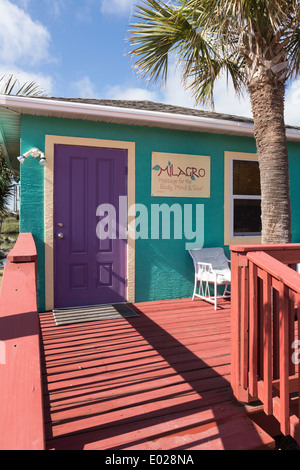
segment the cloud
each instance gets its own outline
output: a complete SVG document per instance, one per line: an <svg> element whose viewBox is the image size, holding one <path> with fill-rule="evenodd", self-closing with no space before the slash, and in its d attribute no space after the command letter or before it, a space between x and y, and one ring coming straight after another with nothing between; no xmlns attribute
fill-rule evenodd
<svg viewBox="0 0 300 470"><path fill-rule="evenodd" d="M47 0L48 6L50 9L52 15L57 18L58 17L61 15L65 7L66 6L64 2L60 0Z"/></svg>
<svg viewBox="0 0 300 470"><path fill-rule="evenodd" d="M46 27L37 22L32 20L29 14L8 0L0 0L0 62L7 65L19 63L33 66L41 62L50 58L49 49L51 37Z"/></svg>
<svg viewBox="0 0 300 470"><path fill-rule="evenodd" d="M299 113L300 99L300 80L296 80L286 89L285 112L285 122L289 125L300 126L300 117Z"/></svg>
<svg viewBox="0 0 300 470"><path fill-rule="evenodd" d="M71 87L74 91L76 97L83 98L96 98L100 95L99 94L94 84L88 76L83 77L77 81L72 83Z"/></svg>
<svg viewBox="0 0 300 470"><path fill-rule="evenodd" d="M0 76L13 74L16 79L18 79L20 85L25 83L34 81L47 94L52 94L54 86L53 80L51 76L37 71L39 65L43 62L54 61L49 52L51 37L46 27L33 20L24 9L27 9L30 0L19 0L19 6L8 0L0 0Z"/></svg>
<svg viewBox="0 0 300 470"><path fill-rule="evenodd" d="M166 85L161 90L161 101L164 103L179 106L192 108L195 107L195 101L192 97L192 92L185 89L182 80L181 73L180 69L174 60L170 64L168 72L168 77Z"/></svg>
<svg viewBox="0 0 300 470"><path fill-rule="evenodd" d="M228 81L224 78L217 81L215 87L214 97L215 105L215 111L221 113L231 114L232 115L248 117L252 118L251 104L249 96L246 94L240 98L237 96L235 91L231 82L226 83Z"/></svg>
<svg viewBox="0 0 300 470"><path fill-rule="evenodd" d="M18 79L20 86L26 82L30 82L34 81L47 95L51 95L53 91L54 85L52 77L39 73L31 72L27 72L16 67L11 67L0 66L0 76L13 74L14 78Z"/></svg>
<svg viewBox="0 0 300 470"><path fill-rule="evenodd" d="M87 75L85 75L70 84L70 91L72 95L81 98L109 99L116 100L141 100L158 101L159 97L157 93L140 87L131 87L127 84L109 85L103 88L99 88L93 80Z"/></svg>
<svg viewBox="0 0 300 470"><path fill-rule="evenodd" d="M95 16L95 3L96 1L98 6L99 4L98 0L82 0L79 5L75 11L75 15L77 20L81 22L92 22Z"/></svg>
<svg viewBox="0 0 300 470"><path fill-rule="evenodd" d="M92 98L120 100L139 100L158 101L160 96L154 91L150 91L146 89L138 87L130 87L121 84L113 86L107 86L106 89L99 90L95 84L90 77L86 75L71 84L71 90L76 97L83 98Z"/></svg>
<svg viewBox="0 0 300 470"><path fill-rule="evenodd" d="M100 7L101 13L106 14L123 15L131 12L133 5L137 2L134 0L101 0L101 5Z"/></svg>
<svg viewBox="0 0 300 470"><path fill-rule="evenodd" d="M109 88L105 94L106 98L110 99L125 100L139 100L156 101L158 100L158 96L156 92L137 87L129 87L117 85L118 86L113 86Z"/></svg>
<svg viewBox="0 0 300 470"><path fill-rule="evenodd" d="M238 99L230 82L227 88L226 80L222 80L216 84L215 95L215 111L217 112L253 118L249 96L246 94L244 98ZM300 102L300 80L296 80L286 89L285 108L285 121L287 125L300 126L299 108Z"/></svg>

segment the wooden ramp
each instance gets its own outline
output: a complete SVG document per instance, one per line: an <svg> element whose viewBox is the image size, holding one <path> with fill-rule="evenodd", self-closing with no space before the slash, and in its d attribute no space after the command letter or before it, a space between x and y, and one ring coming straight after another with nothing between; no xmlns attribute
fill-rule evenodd
<svg viewBox="0 0 300 470"><path fill-rule="evenodd" d="M133 308L138 313L137 317L67 325L59 327L55 325L52 312L40 314L44 359L44 391L47 449L70 450L242 450L273 448L274 440L250 420L244 407L233 400L230 383L230 303L222 301L217 312L208 303L187 299L134 304Z"/></svg>

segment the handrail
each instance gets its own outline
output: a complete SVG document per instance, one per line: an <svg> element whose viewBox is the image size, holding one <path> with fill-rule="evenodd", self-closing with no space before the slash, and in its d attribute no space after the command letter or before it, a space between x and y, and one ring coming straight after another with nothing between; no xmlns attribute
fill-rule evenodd
<svg viewBox="0 0 300 470"><path fill-rule="evenodd" d="M290 243L292 244L284 244L280 245L276 244L268 245L230 245L231 254L236 253L240 256L246 255L251 252L263 252L267 253L276 259L286 264L291 264L300 263L300 244Z"/></svg>
<svg viewBox="0 0 300 470"><path fill-rule="evenodd" d="M37 262L37 252L35 243L31 233L20 233L16 242L14 246L8 255L7 258L8 261L16 263L21 262Z"/></svg>
<svg viewBox="0 0 300 470"><path fill-rule="evenodd" d="M241 253L258 252L262 251L266 252L287 251L292 252L299 251L300 247L300 244L291 243L287 243L285 244L276 244L264 245L260 244L244 245L231 245L230 248L231 251L235 251Z"/></svg>
<svg viewBox="0 0 300 470"><path fill-rule="evenodd" d="M298 431L300 425L299 418L300 412L296 415L290 412L290 392L297 392L300 396L299 370L298 365L293 362L293 345L296 337L300 338L300 334L295 331L295 312L297 313L298 329L300 324L300 274L290 267L300 262L300 244L289 244L287 245L260 245L247 247L231 246L232 270L232 387L234 395L238 400L246 402L259 399L263 404L265 413L273 416L279 421L282 433L286 435L290 433L300 442Z"/></svg>
<svg viewBox="0 0 300 470"><path fill-rule="evenodd" d="M252 261L254 264L262 269L279 281L283 283L296 292L300 294L300 273L297 272L271 256L264 252L251 252L247 254L248 260Z"/></svg>
<svg viewBox="0 0 300 470"><path fill-rule="evenodd" d="M45 445L41 373L40 354L40 333L37 306L36 271L36 251L32 234L20 234L15 246L8 256L8 262L5 264L0 297L0 437L0 450L45 450Z"/></svg>

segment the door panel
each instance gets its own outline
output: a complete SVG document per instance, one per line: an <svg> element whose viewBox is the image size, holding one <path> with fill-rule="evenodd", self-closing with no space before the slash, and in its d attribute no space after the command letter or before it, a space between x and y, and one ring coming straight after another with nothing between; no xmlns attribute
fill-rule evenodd
<svg viewBox="0 0 300 470"><path fill-rule="evenodd" d="M61 145L55 145L54 203L54 221L55 303L55 308L122 302L126 300L127 246L127 240L118 238L119 196L127 196L127 150L115 149ZM113 204L117 217L117 239L99 239L96 234L96 227L101 218L95 214L99 204Z"/></svg>

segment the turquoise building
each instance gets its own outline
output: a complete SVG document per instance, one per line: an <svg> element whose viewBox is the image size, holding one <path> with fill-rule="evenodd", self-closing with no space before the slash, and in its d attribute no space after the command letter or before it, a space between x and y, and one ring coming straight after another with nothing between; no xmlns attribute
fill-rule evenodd
<svg viewBox="0 0 300 470"><path fill-rule="evenodd" d="M229 256L229 244L260 243L260 195L258 166L252 120L245 118L149 102L0 96L0 145L7 160L21 180L20 231L33 233L38 253L38 302L40 311L69 305L71 299L82 304L106 303L106 294L114 291L117 281L123 300L132 302L191 297L193 290L194 270L188 246L223 247ZM300 128L288 126L287 133L290 168L293 242L300 243L300 191L298 179L300 172ZM116 216L115 226L110 224L109 210ZM114 236L99 237L101 231L107 234L115 231Z"/></svg>

